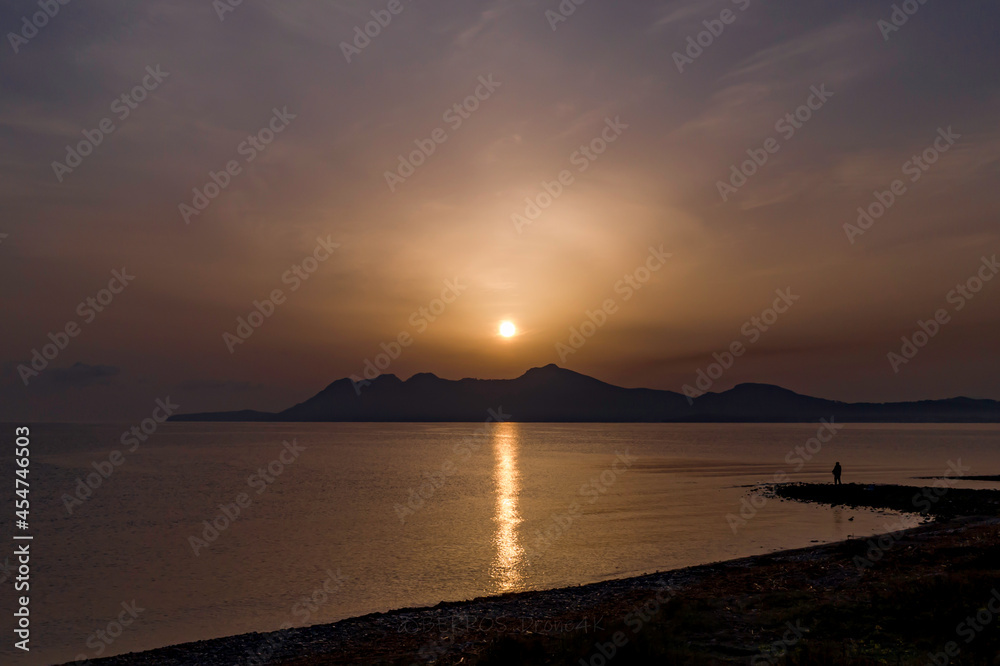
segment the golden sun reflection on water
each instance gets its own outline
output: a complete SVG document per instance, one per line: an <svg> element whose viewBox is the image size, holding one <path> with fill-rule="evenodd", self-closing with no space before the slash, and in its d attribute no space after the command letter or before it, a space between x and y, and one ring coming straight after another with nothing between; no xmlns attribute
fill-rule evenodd
<svg viewBox="0 0 1000 666"><path fill-rule="evenodd" d="M500 423L495 425L492 436L495 458L494 482L496 489L496 500L494 520L497 529L494 538L496 554L491 570L491 583L496 592L506 592L520 589L524 578L523 566L524 552L518 537L518 525L522 522L518 510L518 498L520 491L520 477L517 465L517 456L520 443L518 423Z"/></svg>

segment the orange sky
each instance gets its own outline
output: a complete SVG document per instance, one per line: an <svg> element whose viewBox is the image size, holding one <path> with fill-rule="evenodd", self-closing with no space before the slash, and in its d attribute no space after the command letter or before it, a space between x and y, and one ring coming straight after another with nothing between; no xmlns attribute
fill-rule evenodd
<svg viewBox="0 0 1000 666"><path fill-rule="evenodd" d="M714 389L746 381L774 382L804 393L847 400L890 400L963 395L1000 398L996 376L1000 281L987 282L973 298L948 297L997 252L999 126L995 3L927 4L887 38L877 22L890 18L892 3L843 8L817 2L588 2L557 23L555 2L406 3L364 48L344 48L386 3L244 3L220 20L209 2L69 4L29 41L0 54L0 163L2 308L2 419L114 419L141 416L166 394L188 411L284 407L365 366L401 335L413 338L385 370L403 377L425 370L446 377L510 377L551 361L616 384L679 390L735 342L750 343ZM943 308L950 321L897 373L886 356ZM80 331L26 386L17 368L72 322ZM79 305L99 293L122 266L136 278L90 321ZM277 289L284 299L245 342L224 338ZM115 126L70 172L54 165L106 119ZM676 56L727 10L731 23L679 71ZM844 229L898 181L894 202L861 236ZM598 309L607 320L571 355L558 348ZM788 289L799 298L764 331L753 324ZM956 137L925 169L914 162L949 128ZM5 32L21 25L21 14L7 6L0 13ZM507 341L496 334L504 319L515 321L520 333ZM214 175L223 186L209 202L198 198ZM731 171L757 156L744 182Z"/></svg>

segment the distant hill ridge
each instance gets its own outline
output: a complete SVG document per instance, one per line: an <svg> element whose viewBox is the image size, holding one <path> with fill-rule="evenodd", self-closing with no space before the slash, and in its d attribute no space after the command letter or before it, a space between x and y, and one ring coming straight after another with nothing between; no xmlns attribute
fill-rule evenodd
<svg viewBox="0 0 1000 666"><path fill-rule="evenodd" d="M843 422L1000 422L1000 401L959 398L892 403L848 403L805 396L775 385L744 383L721 393L707 393L691 400L679 393L663 390L622 388L552 364L531 369L518 378L505 380L475 379L446 380L429 373L419 373L404 381L392 374L382 375L356 387L352 379L338 379L310 399L277 413L250 410L174 415L170 421L367 422L475 422L487 419L487 410L502 411L508 420L520 422L808 422L831 417Z"/></svg>

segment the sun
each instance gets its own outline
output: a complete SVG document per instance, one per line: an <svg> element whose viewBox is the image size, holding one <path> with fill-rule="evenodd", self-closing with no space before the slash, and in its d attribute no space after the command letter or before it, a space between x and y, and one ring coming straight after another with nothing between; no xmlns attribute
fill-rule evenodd
<svg viewBox="0 0 1000 666"><path fill-rule="evenodd" d="M516 334L517 330L515 325L509 321L503 321L500 325L499 330L499 334L503 337L508 338L512 337Z"/></svg>

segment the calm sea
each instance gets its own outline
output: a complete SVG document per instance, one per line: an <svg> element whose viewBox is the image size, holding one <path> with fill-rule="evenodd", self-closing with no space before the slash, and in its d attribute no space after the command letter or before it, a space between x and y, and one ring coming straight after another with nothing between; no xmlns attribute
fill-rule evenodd
<svg viewBox="0 0 1000 666"><path fill-rule="evenodd" d="M755 497L748 486L772 480L782 471L795 481L830 481L834 462L842 462L845 482L925 483L911 477L943 474L958 460L972 474L1000 474L1000 427L973 425L851 425L815 441L820 425L585 425L580 424L165 424L144 442L119 442L126 425L32 427L31 497L31 653L13 650L14 571L1 572L4 627L0 656L5 663L49 663L102 656L239 633L329 622L371 612L507 592L573 585L878 533L900 526L899 516L759 500L754 513L742 503ZM8 544L13 527L13 470L9 454L0 463L8 490L0 498ZM15 569L12 545L0 552ZM13 449L13 426L5 426L4 438ZM963 482L962 487L995 487L999 484Z"/></svg>

